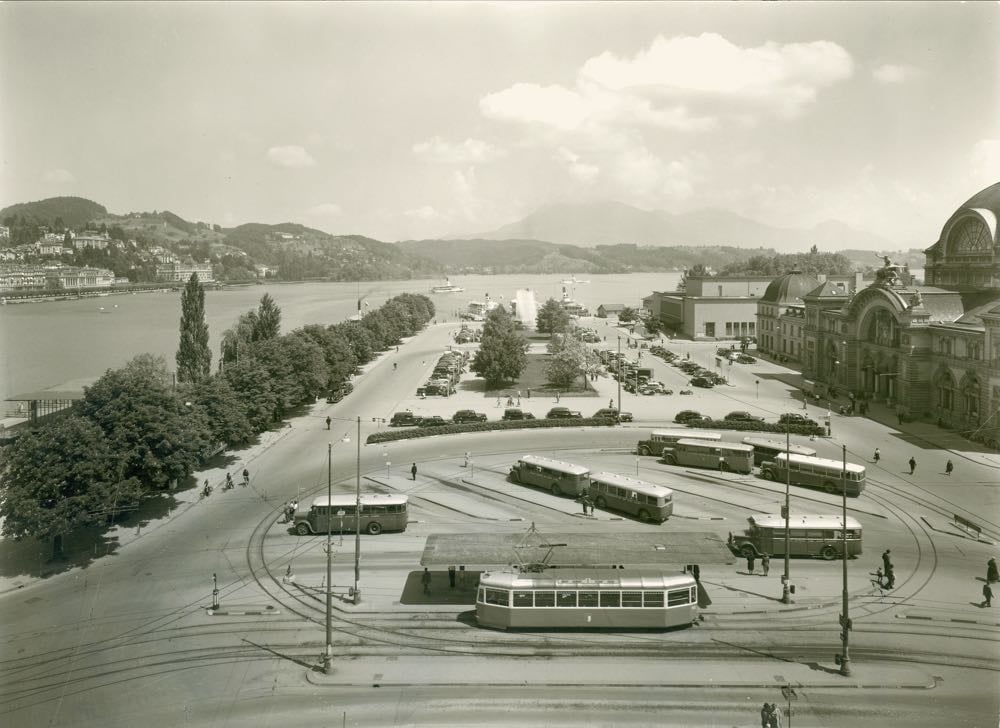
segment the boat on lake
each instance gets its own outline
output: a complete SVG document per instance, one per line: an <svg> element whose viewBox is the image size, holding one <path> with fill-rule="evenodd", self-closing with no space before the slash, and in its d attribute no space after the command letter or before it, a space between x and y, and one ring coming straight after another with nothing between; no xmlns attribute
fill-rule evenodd
<svg viewBox="0 0 1000 728"><path fill-rule="evenodd" d="M431 288L431 293L447 293L464 292L464 288L450 283L450 279L446 279L445 285L439 285Z"/></svg>

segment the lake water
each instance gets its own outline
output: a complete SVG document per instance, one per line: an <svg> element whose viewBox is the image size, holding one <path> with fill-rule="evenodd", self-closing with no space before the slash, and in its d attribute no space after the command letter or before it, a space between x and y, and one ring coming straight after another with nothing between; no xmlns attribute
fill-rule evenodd
<svg viewBox="0 0 1000 728"><path fill-rule="evenodd" d="M46 388L80 378L96 378L110 368L121 367L140 352L163 355L173 370L179 335L180 292L120 295L74 300L0 306L0 417L8 408L2 402L12 395ZM532 289L538 302L560 297L566 275L454 276L450 282L466 290L460 293L430 294L431 286L445 283L441 280L428 280L340 283L273 284L206 291L206 313L215 368L222 334L245 312L256 307L262 294L269 293L281 308L283 334L306 324L331 324L348 319L356 313L359 295L373 309L399 293L422 293L431 296L440 317L451 319L472 300L483 300L486 295L508 304L518 289ZM570 294L594 312L600 304L619 303L640 308L642 298L655 290L674 291L681 272L580 276L581 280L564 284Z"/></svg>

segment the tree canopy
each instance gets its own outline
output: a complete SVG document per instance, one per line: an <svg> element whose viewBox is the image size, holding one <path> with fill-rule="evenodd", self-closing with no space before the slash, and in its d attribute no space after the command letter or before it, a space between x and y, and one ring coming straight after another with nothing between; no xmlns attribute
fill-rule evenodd
<svg viewBox="0 0 1000 728"><path fill-rule="evenodd" d="M205 295L197 274L192 273L182 293L181 302L180 337L179 347L176 356L178 382L201 382L207 380L210 375L211 365L211 353L209 347L209 335L208 326L205 320Z"/></svg>
<svg viewBox="0 0 1000 728"><path fill-rule="evenodd" d="M576 377L583 376L586 384L587 367L591 352L580 340L568 334L554 336L548 347L550 357L546 366L546 373L548 381L562 389L567 389L571 387Z"/></svg>
<svg viewBox="0 0 1000 728"><path fill-rule="evenodd" d="M552 334L563 333L569 329L571 322L571 318L569 314L561 304L553 298L549 298L538 310L536 318L536 330L540 333Z"/></svg>
<svg viewBox="0 0 1000 728"><path fill-rule="evenodd" d="M528 342L516 329L512 317L501 305L489 312L484 323L480 347L470 366L470 370L486 380L489 385L500 384L515 380L525 368L527 361Z"/></svg>
<svg viewBox="0 0 1000 728"><path fill-rule="evenodd" d="M819 274L834 275L851 275L854 271L854 264L845 256L839 253L820 253L814 245L809 253L780 254L772 255L755 255L745 261L729 263L720 270L719 275L781 276L793 270L814 276Z"/></svg>

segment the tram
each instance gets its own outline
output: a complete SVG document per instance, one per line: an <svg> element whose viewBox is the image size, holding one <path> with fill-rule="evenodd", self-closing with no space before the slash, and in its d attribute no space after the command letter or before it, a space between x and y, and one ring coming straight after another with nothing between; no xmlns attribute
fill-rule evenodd
<svg viewBox="0 0 1000 728"><path fill-rule="evenodd" d="M475 602L477 621L481 626L506 630L539 628L562 629L664 629L689 626L697 620L698 608L697 581L688 573L665 574L662 569L646 568L631 569L561 568L537 572L500 571L482 573Z"/></svg>

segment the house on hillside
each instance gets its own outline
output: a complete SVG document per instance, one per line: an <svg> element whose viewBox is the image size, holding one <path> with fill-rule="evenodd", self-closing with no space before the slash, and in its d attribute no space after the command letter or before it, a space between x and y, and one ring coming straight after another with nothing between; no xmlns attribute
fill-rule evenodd
<svg viewBox="0 0 1000 728"><path fill-rule="evenodd" d="M602 304L597 307L597 316L601 318L608 318L609 316L613 316L617 317L619 313L628 307L624 304L620 304L617 303L613 304Z"/></svg>

